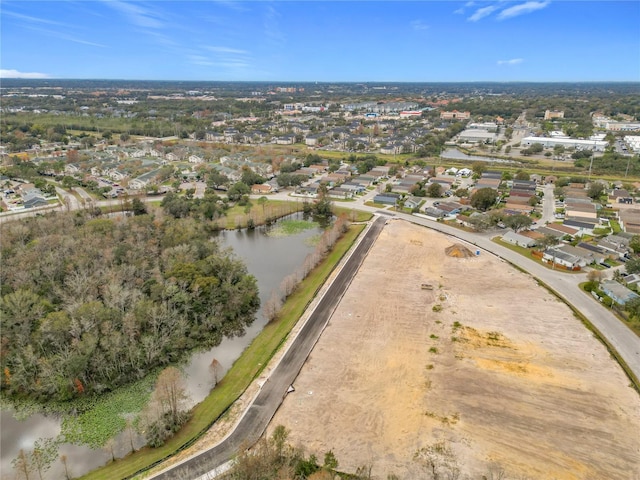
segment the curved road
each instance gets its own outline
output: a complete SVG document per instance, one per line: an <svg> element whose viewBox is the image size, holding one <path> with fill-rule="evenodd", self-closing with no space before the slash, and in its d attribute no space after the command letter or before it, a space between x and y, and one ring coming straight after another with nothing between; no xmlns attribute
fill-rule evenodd
<svg viewBox="0 0 640 480"><path fill-rule="evenodd" d="M262 387L254 401L231 434L220 443L211 449L203 452L152 478L161 479L192 479L205 474L234 457L242 445L251 445L259 439L285 396L288 388L294 381L340 300L357 272L364 259L386 222L386 218L377 218L364 235L300 331L292 344Z"/></svg>

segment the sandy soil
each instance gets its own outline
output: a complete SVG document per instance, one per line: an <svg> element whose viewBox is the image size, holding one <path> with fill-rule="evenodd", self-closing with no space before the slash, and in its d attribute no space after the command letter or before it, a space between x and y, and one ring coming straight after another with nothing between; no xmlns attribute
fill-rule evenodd
<svg viewBox="0 0 640 480"><path fill-rule="evenodd" d="M291 430L290 440L321 458L331 448L347 472L363 465L372 465L375 478L386 478L391 472L402 478L427 478L423 463L413 457L417 451L441 442L451 450L462 473L479 479L498 464L513 476L536 479L640 479L640 397L630 388L628 379L604 348L568 309L528 276L486 253L467 259L446 257L444 250L453 244L447 236L401 221L392 221L383 231L335 313L295 384L296 391L288 395L271 425L283 424ZM452 462L439 452L433 456L441 466ZM422 290L421 283L433 284L433 290Z"/></svg>

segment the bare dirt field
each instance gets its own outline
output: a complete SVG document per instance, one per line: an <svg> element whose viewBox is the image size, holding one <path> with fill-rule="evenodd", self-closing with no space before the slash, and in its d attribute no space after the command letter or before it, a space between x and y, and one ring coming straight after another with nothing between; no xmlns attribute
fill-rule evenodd
<svg viewBox="0 0 640 480"><path fill-rule="evenodd" d="M484 252L471 258L454 258L444 253L454 242L444 235L401 221L391 221L384 229L338 307L289 394L270 425L282 424L290 430L290 441L321 458L331 449L339 460L341 470L354 472L361 465L373 466L373 477L383 479L392 473L403 479L428 478L425 457L449 473L459 467L463 478L480 478L501 467L513 478L550 479L640 479L640 398L608 352L566 307L526 274ZM413 458L423 448L422 460ZM432 290L420 288L423 283L433 286Z"/></svg>

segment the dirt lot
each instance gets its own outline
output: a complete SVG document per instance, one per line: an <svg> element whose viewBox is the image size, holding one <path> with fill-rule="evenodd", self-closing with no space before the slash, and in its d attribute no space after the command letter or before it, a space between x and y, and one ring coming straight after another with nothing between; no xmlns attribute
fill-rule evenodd
<svg viewBox="0 0 640 480"><path fill-rule="evenodd" d="M374 477L383 479L392 472L402 478L427 478L423 463L413 458L416 452L439 443L450 450L462 473L479 479L498 464L513 476L536 479L640 479L640 398L629 386L629 380L603 347L572 314L568 308L527 276L486 253L470 258L451 258L443 252L453 243L447 236L400 221L392 221L383 231L335 313L295 384L296 392L290 393L270 425L282 424L291 430L290 440L321 458L331 448L339 460L341 469L350 472L363 465L372 466ZM436 464L451 469L452 459L441 451L430 454ZM421 289L422 282L432 284L433 290Z"/></svg>

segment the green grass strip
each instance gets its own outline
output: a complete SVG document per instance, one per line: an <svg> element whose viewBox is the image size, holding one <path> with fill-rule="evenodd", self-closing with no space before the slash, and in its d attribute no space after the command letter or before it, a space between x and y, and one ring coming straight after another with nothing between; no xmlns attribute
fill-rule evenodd
<svg viewBox="0 0 640 480"><path fill-rule="evenodd" d="M253 380L257 378L280 347L307 307L345 253L350 249L365 226L361 225L352 225L348 232L342 237L333 250L319 266L313 270L286 302L280 314L279 319L266 325L261 332L244 351L222 380L202 402L194 407L192 416L187 424L166 444L156 449L144 448L124 458L88 473L80 478L95 480L109 480L129 478L159 464L166 459L191 445L215 423L243 393Z"/></svg>

